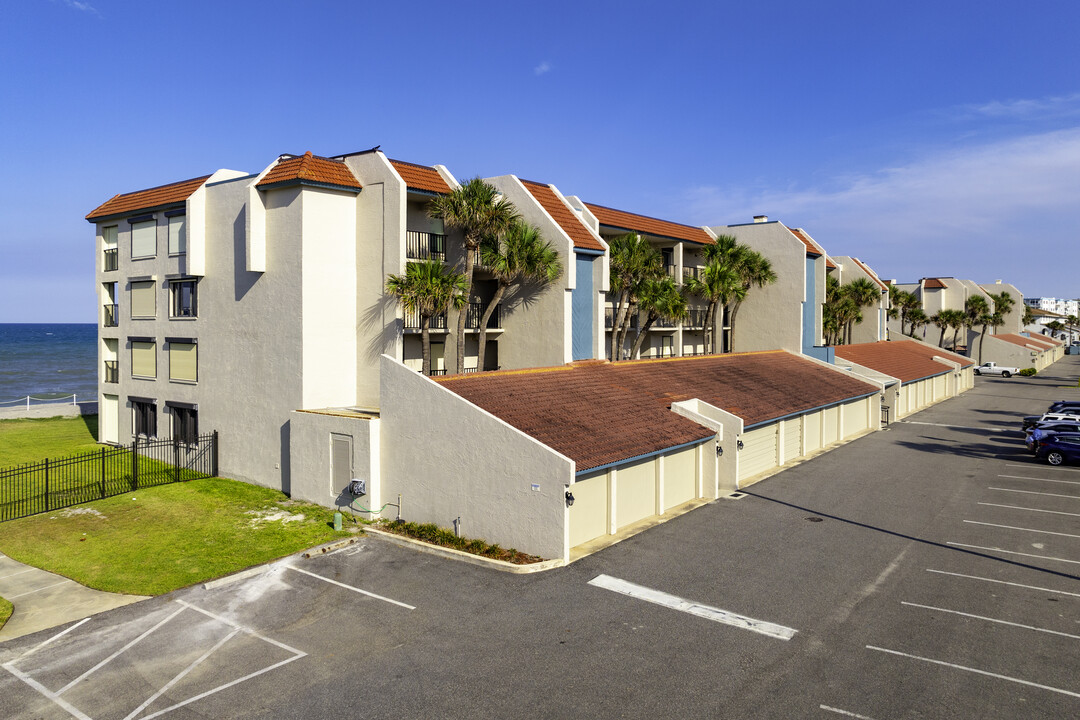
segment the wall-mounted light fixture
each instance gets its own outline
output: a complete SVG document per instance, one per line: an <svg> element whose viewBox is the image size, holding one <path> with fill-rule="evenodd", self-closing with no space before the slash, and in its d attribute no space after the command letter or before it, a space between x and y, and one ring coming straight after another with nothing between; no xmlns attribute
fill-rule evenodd
<svg viewBox="0 0 1080 720"><path fill-rule="evenodd" d="M716 456L720 458L723 454L723 447L718 444L717 443L716 450Z"/></svg>
<svg viewBox="0 0 1080 720"><path fill-rule="evenodd" d="M737 448L738 450L742 450L744 448L744 444L742 440L738 440L737 443Z"/></svg>
<svg viewBox="0 0 1080 720"><path fill-rule="evenodd" d="M574 495L568 489L565 493L565 501L567 507L573 507L575 500Z"/></svg>

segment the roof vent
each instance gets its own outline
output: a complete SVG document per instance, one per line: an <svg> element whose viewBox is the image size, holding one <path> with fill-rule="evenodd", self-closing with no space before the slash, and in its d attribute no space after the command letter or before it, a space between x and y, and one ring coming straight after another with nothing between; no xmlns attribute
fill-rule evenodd
<svg viewBox="0 0 1080 720"><path fill-rule="evenodd" d="M753 217L754 223L763 223L768 222L768 215L757 215Z"/></svg>

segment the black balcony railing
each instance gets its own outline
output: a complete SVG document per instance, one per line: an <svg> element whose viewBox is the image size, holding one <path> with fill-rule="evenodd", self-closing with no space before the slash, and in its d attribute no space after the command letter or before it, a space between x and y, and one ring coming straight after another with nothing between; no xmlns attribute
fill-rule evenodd
<svg viewBox="0 0 1080 720"><path fill-rule="evenodd" d="M117 248L104 249L104 271L116 271L118 268L118 252Z"/></svg>
<svg viewBox="0 0 1080 720"><path fill-rule="evenodd" d="M661 317L656 319L653 323L651 327L661 329L668 329L676 327L676 322L670 319Z"/></svg>
<svg viewBox="0 0 1080 720"><path fill-rule="evenodd" d="M664 271L669 277L674 278L676 277L676 266L673 264L664 265Z"/></svg>
<svg viewBox="0 0 1080 720"><path fill-rule="evenodd" d="M688 266L683 268L683 281L685 282L687 279L692 277L699 280L702 268L695 266Z"/></svg>
<svg viewBox="0 0 1080 720"><path fill-rule="evenodd" d="M609 330L613 328L614 322L614 310L610 308L605 309L605 328ZM638 325L638 315L635 307L631 307L629 311L630 323L630 328L636 329Z"/></svg>
<svg viewBox="0 0 1080 720"><path fill-rule="evenodd" d="M106 304L104 307L104 318L103 327L118 327L118 304Z"/></svg>
<svg viewBox="0 0 1080 720"><path fill-rule="evenodd" d="M433 368L429 371L431 376L441 376L446 375L446 368Z"/></svg>
<svg viewBox="0 0 1080 720"><path fill-rule="evenodd" d="M687 318L684 321L684 327L691 328L703 328L705 324L707 312L705 309L689 309Z"/></svg>
<svg viewBox="0 0 1080 720"><path fill-rule="evenodd" d="M466 329L473 330L479 330L485 308L485 304L473 302L469 306L466 318ZM501 329L501 306L496 306L487 324L487 329Z"/></svg>
<svg viewBox="0 0 1080 720"><path fill-rule="evenodd" d="M406 231L406 255L409 260L426 260L431 259L446 260L446 235L426 232L412 231Z"/></svg>
<svg viewBox="0 0 1080 720"><path fill-rule="evenodd" d="M104 382L109 383L118 383L119 372L118 371L118 361L114 360L111 361L107 360L104 363Z"/></svg>
<svg viewBox="0 0 1080 720"><path fill-rule="evenodd" d="M404 319L404 329L421 329L421 319L419 311L406 311ZM445 313L440 313L431 317L429 328L431 330L443 330L447 329L447 317Z"/></svg>

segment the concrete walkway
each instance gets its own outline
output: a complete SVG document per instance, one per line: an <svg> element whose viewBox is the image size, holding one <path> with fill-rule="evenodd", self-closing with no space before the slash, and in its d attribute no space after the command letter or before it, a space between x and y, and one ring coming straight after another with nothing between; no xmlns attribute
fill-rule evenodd
<svg viewBox="0 0 1080 720"><path fill-rule="evenodd" d="M0 642L87 617L91 615L146 599L142 596L116 594L94 590L81 585L67 578L17 562L0 553L0 596L12 603L15 612L0 631Z"/></svg>

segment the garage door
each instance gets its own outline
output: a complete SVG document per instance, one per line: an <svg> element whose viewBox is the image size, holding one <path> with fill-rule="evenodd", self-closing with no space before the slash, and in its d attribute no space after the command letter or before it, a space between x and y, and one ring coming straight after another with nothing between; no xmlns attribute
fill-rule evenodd
<svg viewBox="0 0 1080 720"><path fill-rule="evenodd" d="M821 436L822 421L820 412L815 412L803 416L804 430L806 441L806 453L809 454L818 450L822 447Z"/></svg>
<svg viewBox="0 0 1080 720"><path fill-rule="evenodd" d="M944 399L947 395L946 385L948 376L943 375L934 378L934 401L938 401Z"/></svg>
<svg viewBox="0 0 1080 720"><path fill-rule="evenodd" d="M827 446L838 441L837 430L839 411L838 407L831 407L822 411L822 432L823 446Z"/></svg>
<svg viewBox="0 0 1080 720"><path fill-rule="evenodd" d="M843 426L845 437L851 437L866 430L868 426L867 419L867 401L866 399L845 404L842 408L844 415L844 421Z"/></svg>
<svg viewBox="0 0 1080 720"><path fill-rule="evenodd" d="M765 427L753 430L743 434L740 439L744 442L743 449L739 451L739 476L740 484L745 480L777 467L777 424L772 424Z"/></svg>
<svg viewBox="0 0 1080 720"><path fill-rule="evenodd" d="M917 410L919 406L918 397L918 382L914 382L906 385L907 399L907 412L911 413Z"/></svg>
<svg viewBox="0 0 1080 720"><path fill-rule="evenodd" d="M802 417L782 421L784 434L783 451L784 462L788 463L798 459L801 455L802 439Z"/></svg>
<svg viewBox="0 0 1080 720"><path fill-rule="evenodd" d="M619 466L616 475L616 514L615 521L618 529L656 514L656 460L651 458L637 463Z"/></svg>
<svg viewBox="0 0 1080 720"><path fill-rule="evenodd" d="M665 511L694 499L697 493L698 475L697 446L685 449L664 457L664 490L663 507Z"/></svg>
<svg viewBox="0 0 1080 720"><path fill-rule="evenodd" d="M570 536L570 546L574 547L607 533L608 525L608 476L605 471L593 476L576 479L570 488L575 500L574 505L569 508Z"/></svg>

